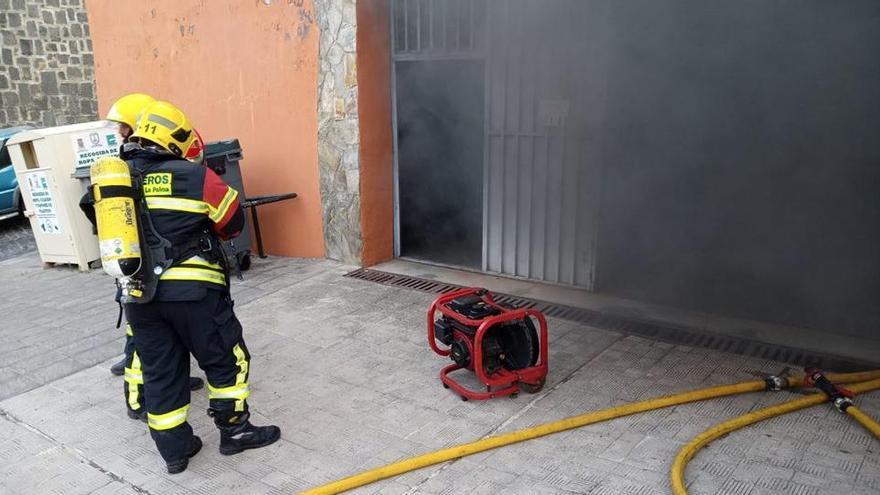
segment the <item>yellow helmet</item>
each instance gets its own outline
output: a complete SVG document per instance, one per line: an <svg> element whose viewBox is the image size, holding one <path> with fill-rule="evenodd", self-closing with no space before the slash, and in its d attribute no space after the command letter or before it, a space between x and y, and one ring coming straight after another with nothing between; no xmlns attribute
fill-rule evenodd
<svg viewBox="0 0 880 495"><path fill-rule="evenodd" d="M144 107L155 100L153 97L142 93L132 93L119 98L111 107L104 119L128 125L131 129L135 129L138 116Z"/></svg>
<svg viewBox="0 0 880 495"><path fill-rule="evenodd" d="M146 105L142 110L132 137L151 142L179 157L183 157L185 152L189 149L196 137L193 127L186 115L177 107L168 102L157 100Z"/></svg>

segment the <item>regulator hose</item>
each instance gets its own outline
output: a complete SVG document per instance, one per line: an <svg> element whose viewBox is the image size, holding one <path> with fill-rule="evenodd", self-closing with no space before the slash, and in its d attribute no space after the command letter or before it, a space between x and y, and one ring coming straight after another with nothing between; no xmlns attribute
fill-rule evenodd
<svg viewBox="0 0 880 495"><path fill-rule="evenodd" d="M647 411L709 399L764 390L803 386L804 376L786 378L773 377L766 379L714 387L670 395L587 413L548 423L495 436L488 437L480 440L443 449L389 464L301 492L302 495L323 495L336 494L421 468L516 443L580 427ZM849 382L880 378L880 370L842 374L827 374L828 379L837 382Z"/></svg>

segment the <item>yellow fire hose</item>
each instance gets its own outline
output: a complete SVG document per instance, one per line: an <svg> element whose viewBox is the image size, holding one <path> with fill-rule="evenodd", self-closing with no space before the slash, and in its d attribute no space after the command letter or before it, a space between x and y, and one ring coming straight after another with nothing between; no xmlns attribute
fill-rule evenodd
<svg viewBox="0 0 880 495"><path fill-rule="evenodd" d="M516 443L580 427L647 411L709 399L756 391L767 390L768 382L764 380L756 380L737 384L713 387L699 390L665 396L588 413L560 420L443 449L393 463L301 492L301 495L325 495L336 494L421 468ZM827 378L834 382L856 382L880 377L880 370L842 374L828 374ZM803 375L780 380L779 388L798 387L803 386Z"/></svg>
<svg viewBox="0 0 880 495"><path fill-rule="evenodd" d="M749 413L718 424L705 431L693 439L680 450L673 463L671 470L671 482L674 495L687 495L687 490L685 486L684 474L687 464L701 448L718 438L743 427L777 416L820 404L829 400L828 396L822 392ZM880 389L880 378L851 385L846 388L854 393L862 393L874 390ZM850 414L871 431L880 438L880 426L857 409ZM828 375L830 380L835 381L836 377ZM846 410L856 409L853 405ZM866 424L863 419L871 423Z"/></svg>
<svg viewBox="0 0 880 495"><path fill-rule="evenodd" d="M853 417L857 421L866 429L879 439L880 439L880 423L879 423L868 416L859 409L853 405L851 405L846 409L846 413Z"/></svg>

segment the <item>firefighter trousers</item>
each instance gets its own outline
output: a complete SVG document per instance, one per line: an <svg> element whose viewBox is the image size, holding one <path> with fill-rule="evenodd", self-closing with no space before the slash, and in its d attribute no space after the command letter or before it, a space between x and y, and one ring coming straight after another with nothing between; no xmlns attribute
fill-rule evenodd
<svg viewBox="0 0 880 495"><path fill-rule="evenodd" d="M127 319L135 330L134 339L145 385L144 395L150 432L163 459L167 462L181 460L187 456L193 432L187 421L190 399L189 378L191 353L207 376L208 385L209 411L218 427L232 426L247 413L248 382L250 357L242 336L242 328L233 311L233 304L226 292L208 289L206 297L198 301L178 302L155 301L145 304L127 304L125 308Z"/></svg>

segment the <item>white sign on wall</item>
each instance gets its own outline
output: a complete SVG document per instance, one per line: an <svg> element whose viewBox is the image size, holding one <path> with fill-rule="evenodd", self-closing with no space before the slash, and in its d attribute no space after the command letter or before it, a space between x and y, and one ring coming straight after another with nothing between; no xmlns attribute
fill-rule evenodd
<svg viewBox="0 0 880 495"><path fill-rule="evenodd" d="M62 230L57 217L57 213L54 201L49 186L49 180L45 172L35 172L28 175L27 178L31 199L37 220L38 227L43 233L50 234L61 234Z"/></svg>

